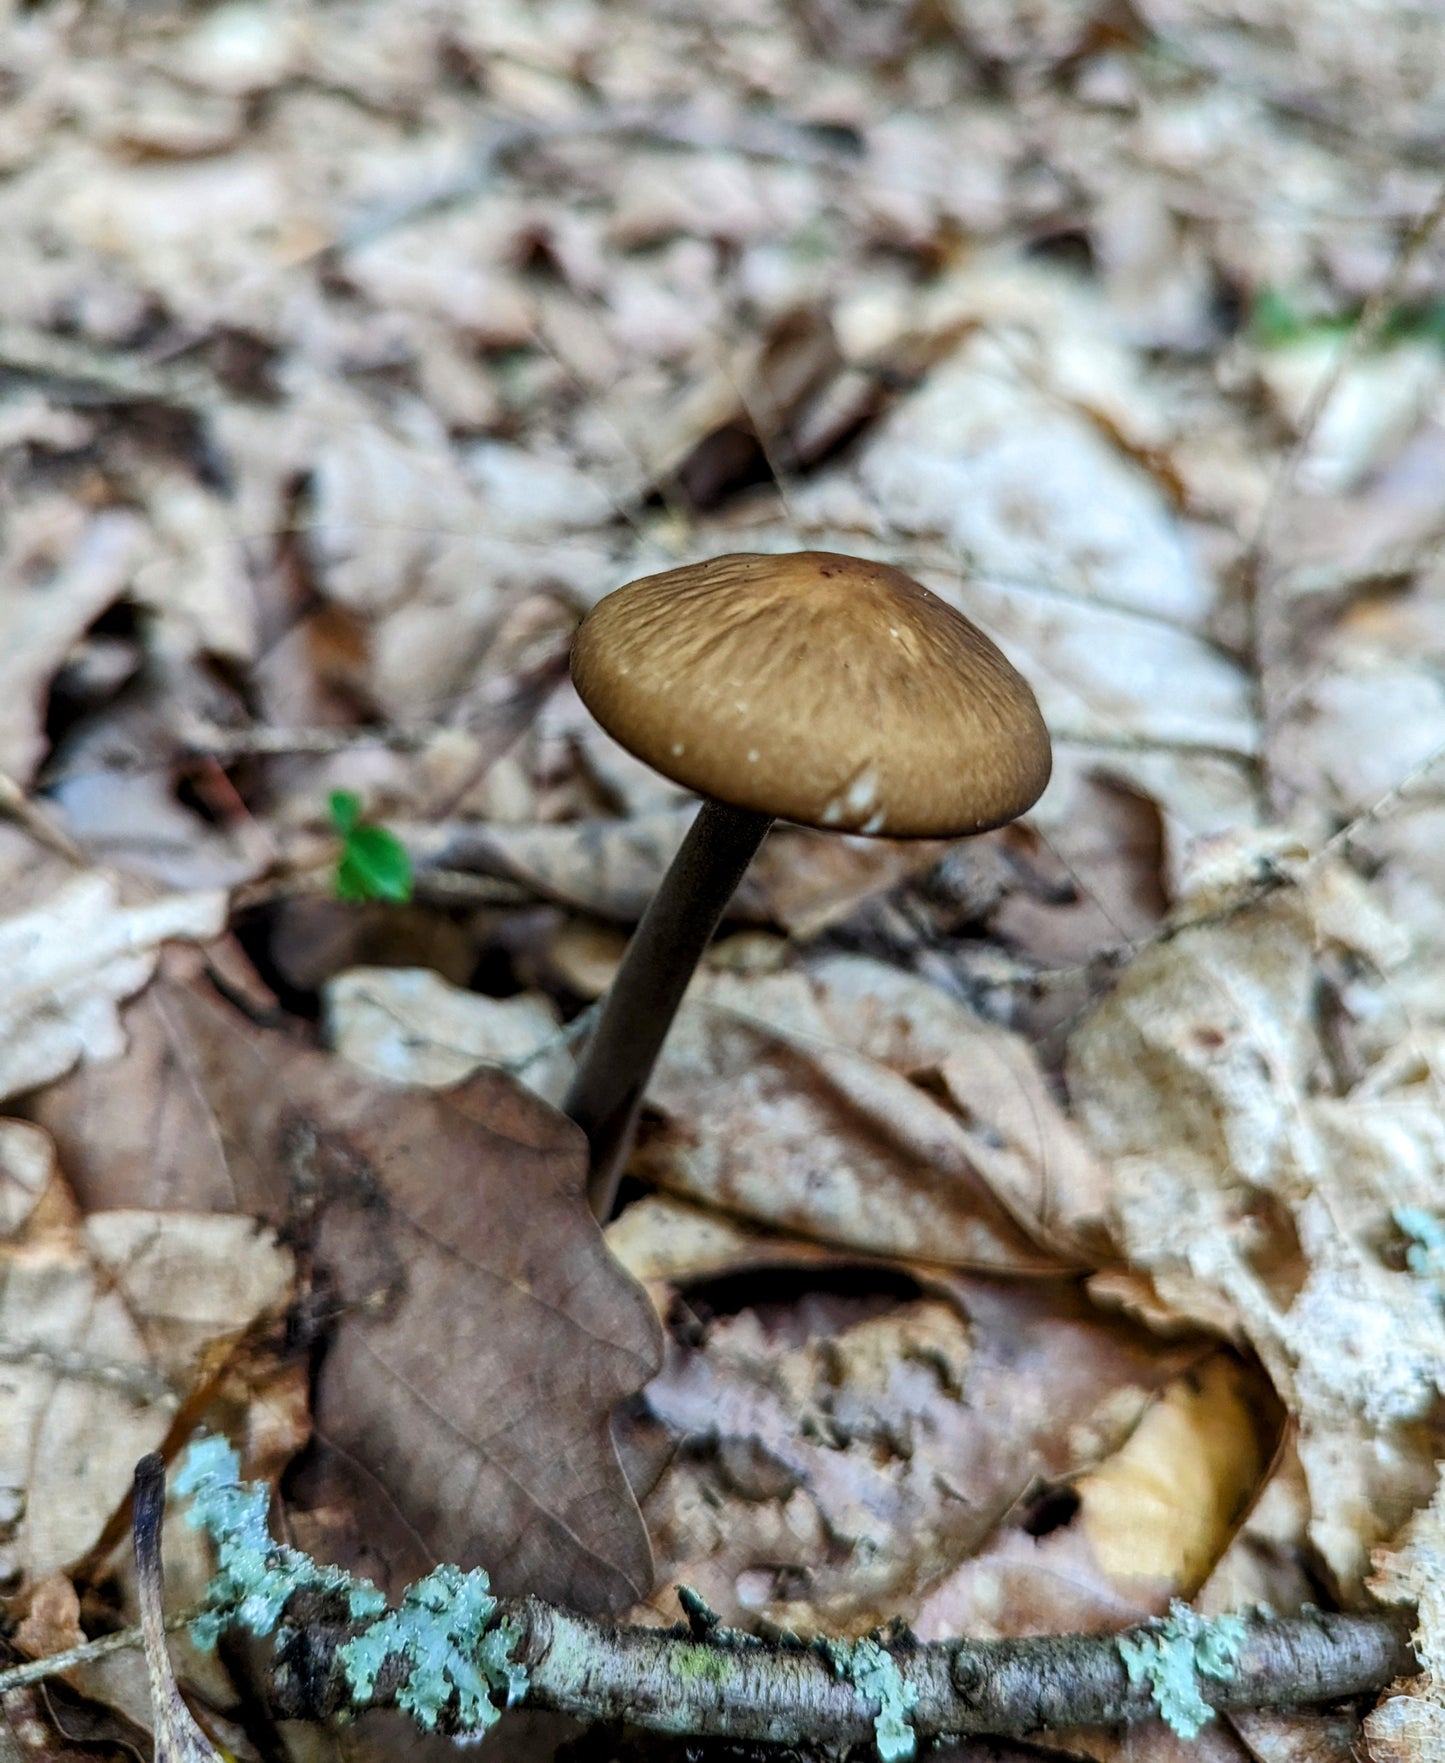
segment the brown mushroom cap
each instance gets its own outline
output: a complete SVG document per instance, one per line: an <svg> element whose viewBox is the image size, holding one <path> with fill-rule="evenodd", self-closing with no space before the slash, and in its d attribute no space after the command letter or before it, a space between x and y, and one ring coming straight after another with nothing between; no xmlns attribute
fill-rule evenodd
<svg viewBox="0 0 1445 1763"><path fill-rule="evenodd" d="M1052 763L1048 735L1030 687L986 636L946 603L894 567L833 553L805 552L787 555L734 554L639 579L600 600L577 632L570 665L578 693L601 725L626 748L673 780L720 802L817 827L897 837L955 836L986 830L1025 813L1047 784Z"/></svg>

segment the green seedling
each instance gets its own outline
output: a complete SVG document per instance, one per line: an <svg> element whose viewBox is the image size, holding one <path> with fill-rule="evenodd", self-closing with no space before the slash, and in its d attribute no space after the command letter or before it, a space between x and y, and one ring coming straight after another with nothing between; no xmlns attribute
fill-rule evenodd
<svg viewBox="0 0 1445 1763"><path fill-rule="evenodd" d="M1252 341L1261 349L1284 349L1298 344L1347 339L1361 321L1363 307L1357 303L1338 313L1307 310L1279 289L1262 289L1251 304L1248 329ZM1425 341L1445 349L1445 300L1420 303L1399 303L1383 315L1374 333L1373 347L1380 350L1404 342Z"/></svg>
<svg viewBox="0 0 1445 1763"><path fill-rule="evenodd" d="M349 791L334 791L328 800L332 823L343 844L336 870L335 889L337 898L349 902L379 900L406 904L412 897L414 876L411 858L400 840L386 828L363 820L361 799Z"/></svg>

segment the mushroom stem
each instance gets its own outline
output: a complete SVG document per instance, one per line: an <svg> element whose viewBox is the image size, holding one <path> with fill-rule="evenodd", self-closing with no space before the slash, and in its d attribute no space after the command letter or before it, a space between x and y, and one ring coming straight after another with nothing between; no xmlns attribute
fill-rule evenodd
<svg viewBox="0 0 1445 1763"><path fill-rule="evenodd" d="M604 1224L612 1212L647 1082L685 990L741 878L772 823L772 816L706 799L631 940L563 1107L588 1136L592 1154L588 1190L594 1215Z"/></svg>

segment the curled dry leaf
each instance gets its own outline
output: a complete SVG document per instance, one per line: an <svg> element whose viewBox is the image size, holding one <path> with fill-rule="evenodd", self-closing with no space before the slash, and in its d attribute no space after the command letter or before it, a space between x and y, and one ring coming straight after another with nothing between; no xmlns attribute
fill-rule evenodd
<svg viewBox="0 0 1445 1763"><path fill-rule="evenodd" d="M78 505L49 501L31 509L27 517L10 521L6 544L0 550L0 771L23 785L29 783L46 749L43 729L45 706L53 675L90 624L124 591L130 565L143 534L133 516L111 509L86 517Z"/></svg>
<svg viewBox="0 0 1445 1763"><path fill-rule="evenodd" d="M658 1554L660 1580L693 1584L729 1620L858 1633L894 1615L914 1622L930 1606L930 1589L959 1567L1039 1478L1066 1478L1123 1442L1157 1385L1198 1353L1197 1345L1160 1349L1141 1332L1091 1313L1069 1286L1012 1286L853 1262L835 1253L831 1271L806 1244L788 1269L785 1242L738 1253L742 1269L776 1251L772 1276L748 1283L754 1301L742 1311L711 1314L738 1287L705 1282L682 1291L678 1313L700 1318L643 1396L647 1414L678 1448L644 1505ZM671 1613L661 1601L648 1619Z"/></svg>
<svg viewBox="0 0 1445 1763"><path fill-rule="evenodd" d="M838 1251L804 1238L763 1230L750 1223L664 1193L645 1196L624 1209L605 1229L609 1250L648 1289L660 1316L665 1317L675 1291L692 1284L737 1273L773 1268L830 1267L837 1263Z"/></svg>
<svg viewBox="0 0 1445 1763"><path fill-rule="evenodd" d="M79 1597L70 1578L59 1571L45 1575L30 1591L25 1615L13 1633L14 1645L29 1658L39 1658L83 1644L86 1638L80 1623Z"/></svg>
<svg viewBox="0 0 1445 1763"><path fill-rule="evenodd" d="M1166 1345L1084 1304L1071 1284L1006 1285L918 1265L868 1261L659 1195L633 1204L608 1229L608 1243L679 1325L664 1372L642 1396L648 1420L676 1452L645 1501L665 1583L678 1578L742 1621L855 1631L896 1613L945 1633L950 1588L1004 1514L1041 1511L1086 1470L1108 1477L1117 1454L1144 1469L1133 1481L1174 1524L1155 1526L1162 1537L1208 1537L1191 1559L1220 1546L1220 1511L1252 1485L1269 1426L1246 1415L1238 1362L1190 1339ZM1206 1436L1215 1443L1207 1474L1191 1459L1191 1447ZM1189 1511L1193 1494L1224 1489L1199 1519ZM1032 1608L1041 1608L1053 1579L1043 1561ZM648 1618L671 1617L670 1600L659 1596ZM1171 1493L1169 1476L1182 1465L1187 1486ZM1132 1442L1139 1435L1159 1441L1148 1454ZM1210 1371L1216 1357L1235 1369L1227 1375Z"/></svg>
<svg viewBox="0 0 1445 1763"><path fill-rule="evenodd" d="M1100 1226L1106 1195L1098 1169L1050 1095L1025 1043L924 982L863 957L830 957L793 973L703 975L682 1007L649 1089L663 1122L645 1134L633 1165L660 1184L771 1225L870 1252L1022 1272L1096 1264L1108 1251Z"/></svg>
<svg viewBox="0 0 1445 1763"><path fill-rule="evenodd" d="M1160 1388L1109 1456L1019 1509L980 1552L929 1592L915 1626L926 1639L963 1633L1009 1635L1067 1630L1098 1631L1166 1612L1173 1598L1192 1599L1228 1546L1270 1463L1281 1420L1259 1376L1230 1352L1208 1354Z"/></svg>
<svg viewBox="0 0 1445 1763"><path fill-rule="evenodd" d="M486 1071L442 1093L394 1086L252 1024L202 981L160 983L142 1004L151 1021L135 1057L51 1092L46 1119L72 1122L85 1203L97 1209L124 1202L147 1182L146 1161L120 1123L139 1114L165 1123L162 1165L169 1203L261 1215L301 1234L328 1282L336 1324L317 1384L316 1421L328 1468L314 1499L363 1511L367 1570L400 1585L441 1560L484 1566L505 1592L530 1591L599 1611L633 1600L651 1585L650 1548L607 1430L612 1408L646 1381L655 1362L657 1324L645 1296L609 1256L584 1200L585 1144L576 1128L501 1072Z"/></svg>

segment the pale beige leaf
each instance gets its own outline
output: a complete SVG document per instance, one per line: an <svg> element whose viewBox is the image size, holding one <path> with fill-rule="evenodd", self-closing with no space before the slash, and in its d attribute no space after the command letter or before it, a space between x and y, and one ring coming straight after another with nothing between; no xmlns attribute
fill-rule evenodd
<svg viewBox="0 0 1445 1763"><path fill-rule="evenodd" d="M0 558L0 770L21 784L28 784L47 746L43 735L44 708L52 677L85 630L124 590L128 569L142 536L136 520L127 513L110 509L87 517L77 505L46 501L11 522Z"/></svg>
<svg viewBox="0 0 1445 1763"><path fill-rule="evenodd" d="M0 1014L0 1096L12 1095L58 1078L78 1062L114 1058L126 1045L117 1009L119 1002L141 990L152 976L161 944L169 938L204 942L224 929L228 900L220 890L164 896L146 905L123 906L109 877L96 873L75 878L45 905L0 921L0 962L9 977Z"/></svg>
<svg viewBox="0 0 1445 1763"><path fill-rule="evenodd" d="M558 1105L570 1082L574 1061L563 1036L555 1004L538 992L499 1000L454 986L427 969L353 968L328 981L324 991L329 1037L334 1049L353 1066L390 1081L445 1089L486 1065L503 1068L544 1099Z"/></svg>
<svg viewBox="0 0 1445 1763"><path fill-rule="evenodd" d="M1400 1207L1436 1208L1438 1122L1372 1090L1321 1097L1318 1076L1325 1057L1313 1001L1321 948L1352 949L1377 962L1399 960L1400 942L1366 891L1349 875L1326 868L1310 872L1299 884L1182 930L1138 959L1070 1042L1070 1086L1084 1126L1113 1169L1115 1210L1127 1257L1177 1310L1253 1344L1300 1423L1299 1447L1312 1501L1311 1537L1343 1584L1358 1587L1370 1548L1402 1522L1433 1486L1438 1442L1432 1421L1445 1383L1445 1323L1431 1282L1382 1258L1381 1244L1397 1237Z"/></svg>
<svg viewBox="0 0 1445 1763"><path fill-rule="evenodd" d="M82 1229L63 1222L18 1244L0 1245L0 1358L7 1370L0 1394L0 1485L22 1510L7 1546L14 1564L36 1578L84 1554L125 1492L136 1459L164 1438L205 1347L283 1306L290 1291L294 1262L270 1232L244 1219L130 1212L91 1219Z"/></svg>
<svg viewBox="0 0 1445 1763"><path fill-rule="evenodd" d="M1087 1261L1104 1246L1098 1225L1105 1200L1098 1172L1049 1094L1025 1043L926 983L862 957L830 957L806 969L776 974L704 974L685 1001L648 1090L664 1121L643 1139L635 1164L665 1186L784 1229L873 1252L1019 1270L1039 1270L1054 1261Z"/></svg>
<svg viewBox="0 0 1445 1763"><path fill-rule="evenodd" d="M1374 1763L1430 1763L1441 1754L1445 1738L1445 1482L1438 1484L1429 1505L1418 1511L1391 1546L1376 1552L1370 1588L1383 1601L1414 1604L1420 1618L1412 1640L1424 1672L1381 1703L1365 1722L1368 1755Z"/></svg>

